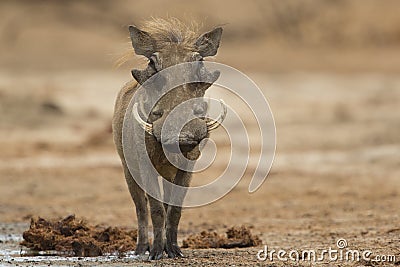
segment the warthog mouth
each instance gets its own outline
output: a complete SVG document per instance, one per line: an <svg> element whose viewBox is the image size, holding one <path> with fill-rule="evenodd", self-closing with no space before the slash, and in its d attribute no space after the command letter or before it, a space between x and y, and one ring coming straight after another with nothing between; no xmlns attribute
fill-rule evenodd
<svg viewBox="0 0 400 267"><path fill-rule="evenodd" d="M217 119L213 120L214 119L205 119L207 120L206 124L207 128L207 131L211 131L218 128L221 125L225 118L227 113L227 109L226 105L222 99L219 99L220 102L222 110L220 114ZM145 130L148 134L153 135L153 126L152 124L145 121L141 118L138 112L138 103L135 103L133 106L132 112L135 119L139 124L143 130Z"/></svg>
<svg viewBox="0 0 400 267"><path fill-rule="evenodd" d="M194 140L190 141L187 140L183 142L169 143L163 144L163 147L168 151L172 153L188 152L192 150L195 146L199 144L199 142Z"/></svg>

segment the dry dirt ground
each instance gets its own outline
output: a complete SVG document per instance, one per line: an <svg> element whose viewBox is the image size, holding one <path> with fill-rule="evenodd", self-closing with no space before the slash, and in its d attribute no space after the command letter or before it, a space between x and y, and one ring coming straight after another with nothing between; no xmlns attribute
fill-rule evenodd
<svg viewBox="0 0 400 267"><path fill-rule="evenodd" d="M395 0L358 0L351 1L309 0L287 1L282 0L254 1L171 1L126 1L41 1L0 1L0 265L56 265L171 266L176 265L255 266L383 266L400 264L400 33L399 1ZM185 259L166 259L156 262L138 261L132 258L73 258L4 256L4 251L21 251L18 243L32 216L58 218L73 214L93 224L137 228L134 209L112 141L110 123L116 94L120 87L130 79L130 70L137 61L131 61L118 70L112 69L113 61L128 45L127 24L140 24L140 20L167 14L193 20L205 20L205 29L224 24L224 36L217 59L244 72L258 84L269 102L275 118L277 137L276 157L267 180L257 192L249 194L247 189L256 162L251 161L241 182L228 195L216 202L202 207L184 210L179 231L179 243L191 234L212 229L222 234L233 225L246 225L262 239L263 246L238 249L184 249ZM330 261L326 254L323 261L286 261L277 259L262 261L257 260L257 252L267 245L269 250L310 250L337 249L336 241L345 238L349 249L373 252L371 257L396 255L394 262ZM211 134L218 147L218 158L209 169L194 176L193 184L203 184L209 182L224 170L229 150L222 129ZM259 143L257 128L252 116L231 96L214 87L210 93L240 111L249 132L253 158Z"/></svg>
<svg viewBox="0 0 400 267"><path fill-rule="evenodd" d="M400 216L398 211L400 195L400 113L396 112L400 98L400 79L394 75L367 74L349 75L319 74L275 74L249 73L261 88L269 101L275 117L277 132L276 158L267 180L257 192L249 195L247 188L254 166L250 165L241 183L223 199L203 207L184 210L179 233L180 240L193 233L211 229L223 233L227 227L244 224L252 227L253 234L259 234L264 244L273 249L320 249L334 247L338 238L346 238L351 249L370 250L376 255L396 255L399 261ZM118 158L113 146L109 121L117 88L129 76L114 73L94 72L85 74L73 73L34 77L26 76L16 84L17 77L11 74L2 76L0 82L2 107L7 114L1 122L0 201L0 218L2 223L28 222L31 215L52 218L73 214L86 218L89 222L108 225L136 227L134 207L127 190ZM187 264L248 265L262 264L285 265L285 261L259 262L255 256L262 246L250 249L184 250L188 258L174 260L166 259L154 264L159 265ZM193 177L195 185L216 175L224 166L217 160L210 169ZM353 262L330 262L325 259L321 264L347 266L358 265ZM250 138L256 138L255 123L248 117ZM34 89L30 93L19 91L19 86L28 86ZM218 144L224 142L217 131L213 136ZM310 262L301 262L291 264L309 266ZM128 259L119 259L116 264L127 263ZM231 99L227 96L225 100L229 104Z"/></svg>

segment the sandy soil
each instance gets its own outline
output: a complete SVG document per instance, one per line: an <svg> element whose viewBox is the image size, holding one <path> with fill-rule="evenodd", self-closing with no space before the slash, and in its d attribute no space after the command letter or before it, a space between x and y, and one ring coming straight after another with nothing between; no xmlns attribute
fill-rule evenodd
<svg viewBox="0 0 400 267"><path fill-rule="evenodd" d="M397 259L393 263L330 261L326 258L320 262L299 261L288 264L298 266L366 266L400 264L400 115L398 108L400 101L400 49L398 1L385 0L385 5L373 0L353 1L320 1L316 5L309 1L252 1L247 5L238 0L227 7L225 2L201 1L186 5L187 1L171 1L168 7L157 0L152 2L100 1L95 5L88 1L1 1L0 6L0 49L7 52L0 56L0 251L10 246L19 251L18 243L32 216L59 218L73 214L93 224L137 228L136 216L112 141L110 124L115 97L120 87L130 79L129 69L140 60L131 61L120 69L112 69L113 60L127 47L126 26L151 16L165 15L166 10L172 15L201 19L206 17L205 29L217 24L227 24L217 61L229 64L243 71L259 85L269 102L275 118L277 133L276 158L267 180L257 192L249 194L247 189L256 162L251 161L242 181L224 198L207 206L184 210L179 231L179 241L205 230L223 234L230 226L245 225L262 239L263 246L238 249L184 249L187 258L154 262L137 261L132 258L59 259L50 257L38 258L15 257L13 261L0 256L0 265L44 265L99 264L119 266L136 264L161 266L184 265L258 265L287 266L287 262L277 260L257 261L257 253L265 244L270 249L334 249L339 238L347 239L349 249L371 250L374 255L395 255ZM211 168L194 176L193 184L204 184L224 169L227 152L223 133L217 131L212 136L219 148L219 157ZM253 149L259 142L256 125L249 113L243 110ZM240 108L235 99L216 88L211 92L236 108ZM7 242L9 233L15 239Z"/></svg>
<svg viewBox="0 0 400 267"><path fill-rule="evenodd" d="M400 203L399 114L395 112L400 98L400 81L397 76L372 74L366 75L297 74L277 75L253 73L251 77L260 85L271 104L277 127L277 149L275 163L265 184L254 195L247 192L248 181L254 167L250 166L241 183L228 195L215 203L199 208L184 210L179 232L180 240L203 230L215 230L222 233L230 226L243 224L251 227L270 248L281 249L321 248L335 245L336 239L345 238L351 248L370 249L376 254L399 255L399 219L398 207ZM29 97L14 89L16 85L8 84L6 78L2 79L2 102L14 107L12 123L3 120L1 144L0 214L2 222L29 222L30 216L61 217L73 213L94 223L136 228L134 209L127 190L118 158L112 143L109 120L114 95L118 91L109 84L121 84L122 77L99 72L84 76L74 73L43 78L25 77L24 83L31 83L40 88L50 80L57 89L51 92L51 96ZM216 260L217 264L236 263L253 265L257 262L256 253L260 247L248 250L204 250L185 251L192 258L185 260L162 260L165 264L197 262L206 265ZM208 171L194 176L194 183L223 168L218 161ZM72 77L76 86L63 85L62 81ZM80 105L83 93L88 98L87 105ZM34 125L25 125L25 114ZM43 102L53 103L54 108L48 108ZM96 76L98 82L90 85ZM249 119L250 128L255 127ZM20 100L28 104L20 105ZM8 76L10 82L15 78Z"/></svg>

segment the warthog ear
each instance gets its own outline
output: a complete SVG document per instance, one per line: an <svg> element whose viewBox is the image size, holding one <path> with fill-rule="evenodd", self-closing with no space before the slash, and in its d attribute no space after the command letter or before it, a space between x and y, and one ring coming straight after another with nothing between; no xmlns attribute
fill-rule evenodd
<svg viewBox="0 0 400 267"><path fill-rule="evenodd" d="M211 31L205 33L201 36L199 37L195 43L195 48L196 46L197 50L202 57L213 56L216 54L219 46L222 34L223 28L219 27Z"/></svg>
<svg viewBox="0 0 400 267"><path fill-rule="evenodd" d="M141 30L134 26L129 26L130 37L132 42L132 45L137 55L143 55L147 57L148 59L155 51L155 43L154 39L150 36L150 34L146 32Z"/></svg>

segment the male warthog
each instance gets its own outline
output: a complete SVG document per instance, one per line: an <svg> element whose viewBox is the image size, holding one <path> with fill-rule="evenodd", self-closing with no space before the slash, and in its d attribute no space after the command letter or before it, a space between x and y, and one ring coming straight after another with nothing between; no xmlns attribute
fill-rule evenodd
<svg viewBox="0 0 400 267"><path fill-rule="evenodd" d="M113 122L113 131L114 139L123 167L130 193L135 204L138 223L138 237L136 254L145 254L146 250L150 250L150 259L160 259L165 251L170 258L183 256L177 242L177 234L178 226L181 215L181 206L165 204L141 188L138 184L138 179L145 182L153 179L158 175L177 185L188 187L190 182L193 165L187 164L184 170L176 167L168 161L166 153L176 154L176 147L188 159L195 160L200 156L199 145L200 141L207 137L210 130L217 128L224 119L226 110L215 120L205 118L207 110L207 103L203 99L206 90L219 76L219 72L206 70L202 62L203 58L216 55L223 29L219 27L200 35L192 26L187 26L175 19L166 20L155 19L145 24L141 29L134 26L129 27L130 35L135 54L145 56L148 60L148 66L143 70L132 70L132 74L136 81L131 81L124 86L119 93L116 101ZM143 86L141 91L137 89L157 73L163 74L162 70L186 62L199 62L196 74L209 82L193 82L178 86L165 94L161 98L154 100L156 89ZM149 202L154 235L154 241L150 249L148 237L148 211L147 202ZM129 135L129 140L133 139L133 145L128 148L124 147L133 156L128 160L123 150L123 133ZM187 122L178 133L171 130L176 122L190 115L195 117ZM132 128L127 132L123 130L125 114L133 117ZM195 101L178 113L172 112L178 105L191 99ZM152 172L141 151L143 146L157 173ZM158 77L157 84L165 82L169 79L173 79L173 75ZM173 192L164 189L163 196L165 200L175 196ZM144 136L145 145L134 140L140 140L139 135ZM178 200L182 203L184 196L180 195ZM192 75L184 72L177 75ZM162 147L166 148L165 152Z"/></svg>

